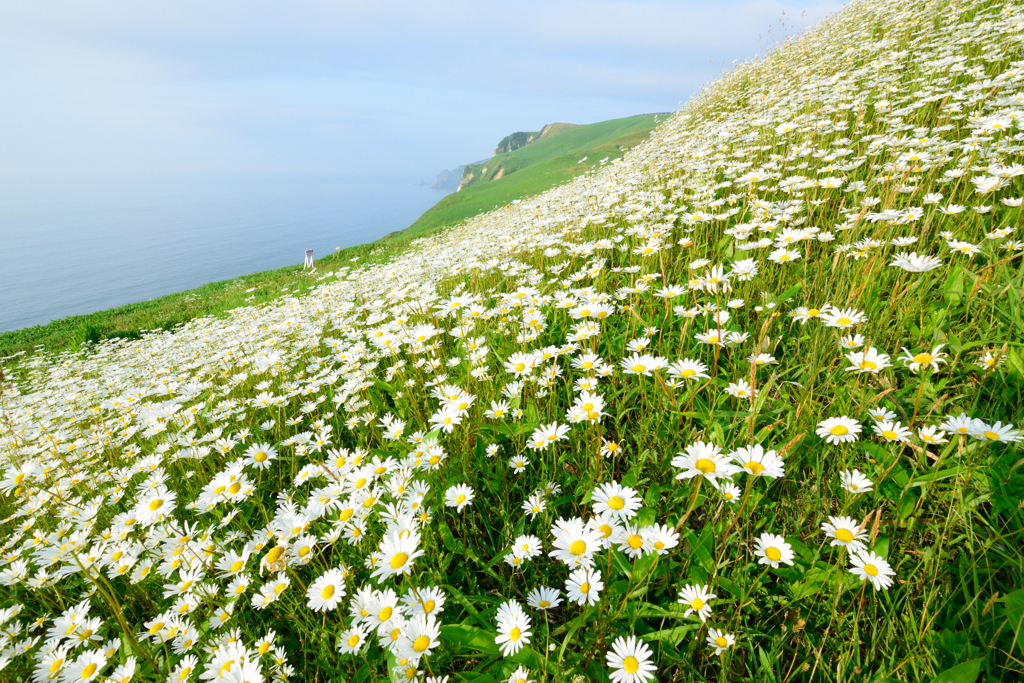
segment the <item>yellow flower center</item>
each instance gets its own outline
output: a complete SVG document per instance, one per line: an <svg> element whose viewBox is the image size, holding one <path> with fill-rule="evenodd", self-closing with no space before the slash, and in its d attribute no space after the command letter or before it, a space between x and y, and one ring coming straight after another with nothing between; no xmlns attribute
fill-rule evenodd
<svg viewBox="0 0 1024 683"><path fill-rule="evenodd" d="M584 594L588 594L591 587L589 583L585 582L580 585L580 592Z"/></svg>
<svg viewBox="0 0 1024 683"><path fill-rule="evenodd" d="M359 644L360 638L358 634L354 634L349 637L348 642L348 647L354 647Z"/></svg>
<svg viewBox="0 0 1024 683"><path fill-rule="evenodd" d="M765 555L769 560L774 561L779 561L782 555L780 550L774 547L768 547L765 551Z"/></svg>
<svg viewBox="0 0 1024 683"><path fill-rule="evenodd" d="M858 365L862 369L877 369L877 364L871 361L864 360Z"/></svg>
<svg viewBox="0 0 1024 683"><path fill-rule="evenodd" d="M335 593L335 587L332 585L327 585L322 589L321 594L321 598L325 600L331 599Z"/></svg>
<svg viewBox="0 0 1024 683"><path fill-rule="evenodd" d="M889 440L895 440L898 436L894 431L890 430L886 430L882 432L883 437Z"/></svg>
<svg viewBox="0 0 1024 683"><path fill-rule="evenodd" d="M984 431L983 433L985 437L991 440L1000 440L1000 435L993 431Z"/></svg>
<svg viewBox="0 0 1024 683"><path fill-rule="evenodd" d="M693 370L688 368L680 372L680 377L685 378L689 378L695 376L696 372Z"/></svg>
<svg viewBox="0 0 1024 683"><path fill-rule="evenodd" d="M238 560L231 564L229 571L232 573L235 573L241 570L244 564L242 560Z"/></svg>
<svg viewBox="0 0 1024 683"><path fill-rule="evenodd" d="M720 340L721 339L717 336L713 335L707 338L707 343L713 344L717 344Z"/></svg>
<svg viewBox="0 0 1024 683"><path fill-rule="evenodd" d="M401 568L407 563L408 559L408 555L403 552L399 552L394 555L391 559L390 564L391 568L396 570Z"/></svg>
<svg viewBox="0 0 1024 683"><path fill-rule="evenodd" d="M618 496L613 496L608 499L607 503L608 507L614 510L622 510L625 504L623 499Z"/></svg>
<svg viewBox="0 0 1024 683"><path fill-rule="evenodd" d="M510 640L514 641L518 641L522 634L520 628L516 627L511 630L509 636Z"/></svg>
<svg viewBox="0 0 1024 683"><path fill-rule="evenodd" d="M54 661L51 665L50 670L51 673L56 673L61 667L63 663L64 659L59 659Z"/></svg>
<svg viewBox="0 0 1024 683"><path fill-rule="evenodd" d="M83 679L87 679L95 673L97 669L97 665L94 663L90 663L82 669L80 676Z"/></svg>
<svg viewBox="0 0 1024 683"><path fill-rule="evenodd" d="M268 453L261 451L253 455L255 461L260 463L265 462L268 458Z"/></svg>
<svg viewBox="0 0 1024 683"><path fill-rule="evenodd" d="M643 541L642 537L638 534L633 534L628 538L627 542L630 547L634 549L638 549L642 547Z"/></svg>
<svg viewBox="0 0 1024 683"><path fill-rule="evenodd" d="M639 364L634 364L631 368L633 372L637 373L641 373L645 371L646 370L645 365L637 363Z"/></svg>
<svg viewBox="0 0 1024 683"><path fill-rule="evenodd" d="M845 529L837 529L835 532L835 537L844 543L849 543L853 541L854 536L849 530Z"/></svg>
<svg viewBox="0 0 1024 683"><path fill-rule="evenodd" d="M846 435L850 432L847 427L843 425L835 425L829 430L831 435L838 436L842 436Z"/></svg>
<svg viewBox="0 0 1024 683"><path fill-rule="evenodd" d="M413 644L413 648L415 652L420 653L424 652L428 648L430 643L430 639L427 636L423 635L416 638Z"/></svg>
<svg viewBox="0 0 1024 683"><path fill-rule="evenodd" d="M913 357L913 362L920 364L926 364L931 363L934 359L932 355L928 353L921 353Z"/></svg>
<svg viewBox="0 0 1024 683"><path fill-rule="evenodd" d="M753 461L746 463L745 468L749 470L752 474L756 475L761 473L766 468L758 462Z"/></svg>
<svg viewBox="0 0 1024 683"><path fill-rule="evenodd" d="M720 636L715 639L715 643L718 648L724 648L728 646L728 642L726 638L722 636Z"/></svg>
<svg viewBox="0 0 1024 683"><path fill-rule="evenodd" d="M516 363L514 367L517 372L521 372L525 370L525 364L520 362L521 363Z"/></svg>
<svg viewBox="0 0 1024 683"><path fill-rule="evenodd" d="M715 463L711 460L706 458L702 458L697 460L694 466L697 469L704 475L712 473L716 471Z"/></svg>
<svg viewBox="0 0 1024 683"><path fill-rule="evenodd" d="M852 321L850 318L844 317L840 317L842 318L837 319L836 323L841 326L851 325Z"/></svg>
<svg viewBox="0 0 1024 683"><path fill-rule="evenodd" d="M638 659L632 656L627 656L623 661L623 668L626 672L630 674L634 674L638 671L639 667L639 663Z"/></svg>
<svg viewBox="0 0 1024 683"><path fill-rule="evenodd" d="M388 620L392 616L393 612L393 608L389 606L385 606L379 613L378 618L380 622L384 622Z"/></svg>
<svg viewBox="0 0 1024 683"><path fill-rule="evenodd" d="M436 602L432 600L428 600L423 603L423 611L428 614L434 610L436 606Z"/></svg>
<svg viewBox="0 0 1024 683"><path fill-rule="evenodd" d="M878 568L871 564L864 564L864 570L868 575L873 577L878 575Z"/></svg>
<svg viewBox="0 0 1024 683"><path fill-rule="evenodd" d="M456 497L455 501L457 504L461 504L465 502L466 498L465 494L460 494Z"/></svg>
<svg viewBox="0 0 1024 683"><path fill-rule="evenodd" d="M570 553L575 556L580 556L586 552L586 543L581 540L576 540L571 543L569 549Z"/></svg>
<svg viewBox="0 0 1024 683"><path fill-rule="evenodd" d="M163 499L154 499L149 505L149 509L152 511L156 511L161 507L163 503Z"/></svg>
<svg viewBox="0 0 1024 683"><path fill-rule="evenodd" d="M693 610L698 611L702 609L704 605L704 601L699 598L695 598L690 602L690 606Z"/></svg>

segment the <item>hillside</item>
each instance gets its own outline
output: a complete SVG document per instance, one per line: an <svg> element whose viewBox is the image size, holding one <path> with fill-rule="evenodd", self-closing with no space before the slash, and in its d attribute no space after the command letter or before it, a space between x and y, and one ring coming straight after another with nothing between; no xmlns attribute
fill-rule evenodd
<svg viewBox="0 0 1024 683"><path fill-rule="evenodd" d="M417 237L519 199L535 195L578 176L621 158L625 151L642 142L656 125L656 120L665 120L666 114L650 114L611 120L588 125L550 124L544 130L530 134L515 143L513 151L497 154L482 164L468 165L464 168L459 191L446 196L401 234ZM509 137L501 141L508 146Z"/></svg>
<svg viewBox="0 0 1024 683"><path fill-rule="evenodd" d="M358 261L328 260L300 292L165 329L5 361L0 403L0 664L4 680L281 683L285 681L535 683L798 683L967 683L1024 680L1024 267L1019 225L1024 204L1024 11L1010 3L871 0L849 5L804 34L723 75L613 164L417 239L377 243Z"/></svg>

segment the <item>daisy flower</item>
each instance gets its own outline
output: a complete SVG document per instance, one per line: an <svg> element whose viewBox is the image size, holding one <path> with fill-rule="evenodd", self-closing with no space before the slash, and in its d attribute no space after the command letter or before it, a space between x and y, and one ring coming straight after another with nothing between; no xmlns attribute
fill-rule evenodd
<svg viewBox="0 0 1024 683"><path fill-rule="evenodd" d="M844 470L841 475L840 480L841 486L850 493L859 494L872 490L873 483L856 469L852 470Z"/></svg>
<svg viewBox="0 0 1024 683"><path fill-rule="evenodd" d="M765 451L761 445L743 446L729 454L733 461L739 465L749 475L759 477L768 477L774 479L784 477L784 463L774 450Z"/></svg>
<svg viewBox="0 0 1024 683"><path fill-rule="evenodd" d="M529 606L535 609L545 610L557 608L562 602L559 590L541 586L530 591L527 597L527 602Z"/></svg>
<svg viewBox="0 0 1024 683"><path fill-rule="evenodd" d="M855 519L843 516L836 517L830 516L829 521L822 524L821 529L831 541L829 545L843 547L853 554L867 549L863 542L867 538L867 532L861 528Z"/></svg>
<svg viewBox="0 0 1024 683"><path fill-rule="evenodd" d="M702 622L706 622L711 613L710 600L714 599L718 596L709 592L709 586L703 585L686 585L681 589L677 602L687 606L684 617L688 617L695 612Z"/></svg>
<svg viewBox="0 0 1024 683"><path fill-rule="evenodd" d="M673 528L666 525L655 524L648 527L644 527L641 531L647 545L660 555L665 555L679 544L679 535Z"/></svg>
<svg viewBox="0 0 1024 683"><path fill-rule="evenodd" d="M497 613L497 635L494 642L500 647L503 655L507 657L515 654L525 645L529 644L532 636L531 627L531 619L522 609L518 602L512 601L507 601L500 606Z"/></svg>
<svg viewBox="0 0 1024 683"><path fill-rule="evenodd" d="M974 422L980 427L975 431L977 432L970 434L976 438L990 441L1011 442L1021 441L1024 437L1010 424L1004 424L1000 421L992 425L987 425L979 420Z"/></svg>
<svg viewBox="0 0 1024 683"><path fill-rule="evenodd" d="M85 651L74 661L61 670L61 680L70 683L86 683L97 679L100 675L107 662L107 657L99 651Z"/></svg>
<svg viewBox="0 0 1024 683"><path fill-rule="evenodd" d="M674 477L679 480L701 477L717 488L719 484L718 479L722 477L729 478L740 469L731 463L731 458L727 455L716 445L699 441L689 445L671 461L672 466L684 470Z"/></svg>
<svg viewBox="0 0 1024 683"><path fill-rule="evenodd" d="M405 622L404 628L398 638L395 650L396 656L400 659L408 658L413 660L419 657L428 656L440 643L440 629L434 616L420 614Z"/></svg>
<svg viewBox="0 0 1024 683"><path fill-rule="evenodd" d="M417 547L421 538L418 532L413 531L406 534L393 532L387 533L381 541L380 552L382 560L371 575L375 578L388 578L400 574L408 574L417 558L425 552Z"/></svg>
<svg viewBox="0 0 1024 683"><path fill-rule="evenodd" d="M589 527L580 518L573 518L569 520L558 519L551 528L551 532L554 537L553 549L548 555L570 566L591 566L593 561L592 557L602 546L601 535L597 530Z"/></svg>
<svg viewBox="0 0 1024 683"><path fill-rule="evenodd" d="M851 554L850 559L850 572L863 581L868 579L872 584L875 590L888 589L893 583L894 573L889 563L883 558L871 552L866 552Z"/></svg>
<svg viewBox="0 0 1024 683"><path fill-rule="evenodd" d="M743 493L740 488L731 482L722 485L720 489L724 500L728 503L732 504L737 503Z"/></svg>
<svg viewBox="0 0 1024 683"><path fill-rule="evenodd" d="M619 519L628 519L633 517L642 506L641 498L633 488L621 486L616 480L598 486L593 492L592 496L594 512L598 514L606 511Z"/></svg>
<svg viewBox="0 0 1024 683"><path fill-rule="evenodd" d="M277 458L278 453L270 444L264 443L258 443L248 448L243 454L247 466L259 469L266 469L270 467L273 460Z"/></svg>
<svg viewBox="0 0 1024 683"><path fill-rule="evenodd" d="M866 321L867 319L864 313L853 308L843 309L831 308L821 314L821 319L827 328L847 328Z"/></svg>
<svg viewBox="0 0 1024 683"><path fill-rule="evenodd" d="M876 434L880 436L888 442L894 442L909 443L912 432L908 429L902 426L900 422L885 421L879 424L875 424L873 428Z"/></svg>
<svg viewBox="0 0 1024 683"><path fill-rule="evenodd" d="M336 569L330 569L314 581L309 587L306 593L308 601L307 606L314 611L329 611L336 608L346 593L344 586L344 579L340 571Z"/></svg>
<svg viewBox="0 0 1024 683"><path fill-rule="evenodd" d="M338 638L338 650L344 654L351 654L355 655L359 653L367 639L367 633L361 625L355 624L340 634Z"/></svg>
<svg viewBox="0 0 1024 683"><path fill-rule="evenodd" d="M710 628L708 634L706 643L715 650L714 653L715 656L720 656L725 650L734 645L736 640L734 635L714 628Z"/></svg>
<svg viewBox="0 0 1024 683"><path fill-rule="evenodd" d="M626 374L651 376L651 373L667 366L666 359L646 354L642 354L633 353L630 357L624 358L620 361L620 365Z"/></svg>
<svg viewBox="0 0 1024 683"><path fill-rule="evenodd" d="M935 425L921 426L918 431L918 435L922 442L926 444L935 444L935 445L947 443L946 433L943 431L939 431Z"/></svg>
<svg viewBox="0 0 1024 683"><path fill-rule="evenodd" d="M657 669L652 660L653 655L647 644L633 635L626 638L619 637L613 642L611 650L607 652L606 659L607 665L611 671L609 676L613 683L646 683L654 679L654 674Z"/></svg>
<svg viewBox="0 0 1024 683"><path fill-rule="evenodd" d="M825 440L829 444L847 443L857 441L861 430L860 424L851 418L844 416L828 418L818 423L818 427L816 431L817 435Z"/></svg>
<svg viewBox="0 0 1024 683"><path fill-rule="evenodd" d="M461 513L466 506L470 505L474 498L475 494L472 488L465 484L461 484L451 487L446 491L445 498L445 503L447 507L455 507L457 512Z"/></svg>
<svg viewBox="0 0 1024 683"><path fill-rule="evenodd" d="M709 378L708 372L708 366L697 360L687 359L683 359L668 366L668 372L670 376L683 380L693 381L702 378Z"/></svg>
<svg viewBox="0 0 1024 683"><path fill-rule="evenodd" d="M794 554L791 547L782 536L764 533L755 540L755 555L759 558L757 563L768 565L774 568L778 568L780 564L793 565Z"/></svg>
<svg viewBox="0 0 1024 683"><path fill-rule="evenodd" d="M944 345L940 344L929 352L925 351L916 354L912 354L906 347L901 348L905 354L899 358L907 365L910 370L915 372L922 371L927 367L931 367L935 372L939 369L937 364L946 362L945 355L940 352Z"/></svg>
<svg viewBox="0 0 1024 683"><path fill-rule="evenodd" d="M889 356L883 353L878 352L875 347L870 347L863 352L855 351L845 355L851 365L845 369L849 372L869 373L876 374L891 365Z"/></svg>
<svg viewBox="0 0 1024 683"><path fill-rule="evenodd" d="M600 600L600 593L604 586L601 571L591 569L587 567L582 567L571 572L565 584L565 590L568 600L579 605L594 605Z"/></svg>

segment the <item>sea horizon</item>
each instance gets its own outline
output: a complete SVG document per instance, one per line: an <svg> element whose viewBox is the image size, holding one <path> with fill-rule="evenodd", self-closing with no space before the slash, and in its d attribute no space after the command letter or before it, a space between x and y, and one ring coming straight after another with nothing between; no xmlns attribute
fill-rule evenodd
<svg viewBox="0 0 1024 683"><path fill-rule="evenodd" d="M183 183L139 182L126 187L60 189L32 194L7 191L0 198L0 333L20 329L192 289L201 285L304 262L305 249L313 249L317 259L342 248L370 242L407 227L449 192L416 183L384 180L359 182L328 178L254 178L226 176Z"/></svg>

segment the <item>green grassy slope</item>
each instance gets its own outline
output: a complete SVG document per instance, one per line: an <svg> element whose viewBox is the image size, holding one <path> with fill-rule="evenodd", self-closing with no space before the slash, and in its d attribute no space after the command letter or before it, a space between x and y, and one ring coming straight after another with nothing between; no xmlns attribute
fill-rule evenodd
<svg viewBox="0 0 1024 683"><path fill-rule="evenodd" d="M562 129L555 134L508 153L497 155L484 164L467 167L467 171L476 173L473 183L456 193L446 196L424 214L403 233L418 236L426 235L443 226L450 225L518 199L534 195L599 166L600 160L607 157L609 161L621 157L624 151L642 142L656 125L655 118L664 119L666 115L643 115Z"/></svg>

